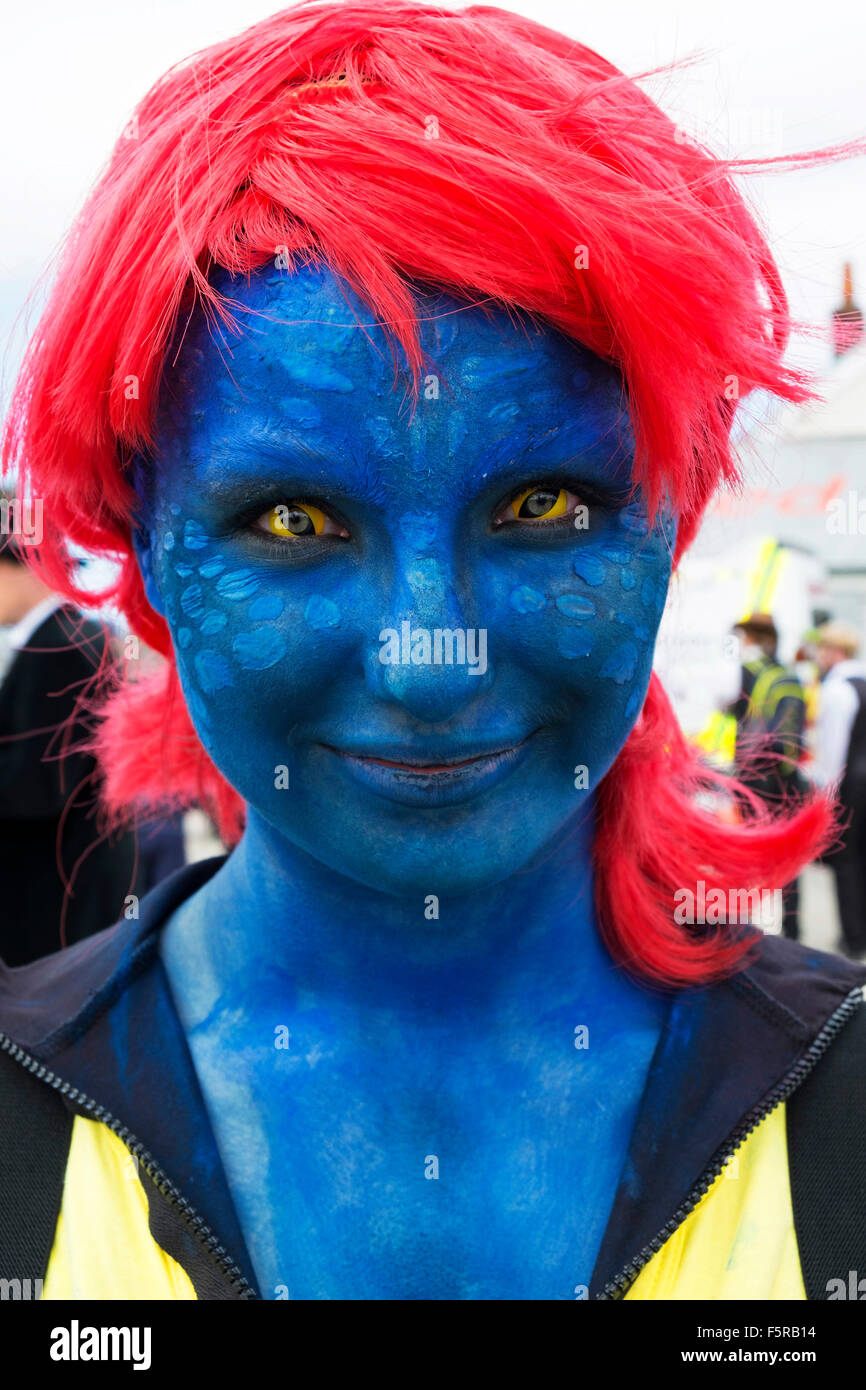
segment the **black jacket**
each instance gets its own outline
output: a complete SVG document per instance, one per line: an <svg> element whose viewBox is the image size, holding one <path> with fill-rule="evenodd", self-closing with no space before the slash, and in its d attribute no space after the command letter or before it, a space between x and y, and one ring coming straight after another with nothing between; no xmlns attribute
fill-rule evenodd
<svg viewBox="0 0 866 1390"><path fill-rule="evenodd" d="M853 1269L866 1276L866 1136L863 1104L866 1037L862 990L866 971L851 962L755 932L753 960L742 973L715 985L677 993L655 1053L588 1293L590 1298L619 1299L698 1207L733 1153L743 1150L765 1120L786 1113L787 1149L776 1180L789 1185L806 1297L832 1298L831 1281ZM246 1299L259 1293L189 1050L159 954L160 933L166 921L225 861L217 859L192 864L164 882L141 902L141 916L21 970L0 970L0 1114L19 1098L30 1133L14 1179L8 1158L0 1201L0 1259L7 1258L2 1239L13 1240L5 1268L23 1277L42 1278L49 1263L72 1121L109 1129L128 1149L145 1192L152 1238L187 1271L198 1299ZM105 1238L123 1245L123 1233L113 1229Z"/></svg>
<svg viewBox="0 0 866 1390"><path fill-rule="evenodd" d="M129 833L106 838L97 820L96 762L78 747L88 735L88 718L82 704L103 661L107 639L104 627L86 619L71 606L64 606L47 617L13 659L0 686L0 960L19 966L116 922L131 889L134 870L134 839Z"/></svg>

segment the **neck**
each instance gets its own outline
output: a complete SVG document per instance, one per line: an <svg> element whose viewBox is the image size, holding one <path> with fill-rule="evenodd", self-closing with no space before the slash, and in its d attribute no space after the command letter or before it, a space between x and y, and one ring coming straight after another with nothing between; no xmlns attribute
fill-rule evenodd
<svg viewBox="0 0 866 1390"><path fill-rule="evenodd" d="M431 896L393 897L335 873L286 840L251 810L243 839L214 878L177 913L164 936L163 951L169 966L178 952L203 951L219 974L239 987L269 978L279 990L289 976L293 987L329 997L355 995L367 1007L394 1005L422 1012L464 997L476 1004L529 992L545 1006L564 993L596 993L601 980L622 979L600 941L593 906L592 844L594 821L591 807L570 822L565 832L529 865L498 884L459 897Z"/></svg>

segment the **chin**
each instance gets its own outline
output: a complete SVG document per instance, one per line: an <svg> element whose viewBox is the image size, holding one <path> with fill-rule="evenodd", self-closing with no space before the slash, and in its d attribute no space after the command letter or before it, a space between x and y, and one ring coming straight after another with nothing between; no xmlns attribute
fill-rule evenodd
<svg viewBox="0 0 866 1390"><path fill-rule="evenodd" d="M503 824L503 815L472 814L469 806L434 814L433 821L400 807L383 819L343 820L332 802L318 807L309 804L296 808L290 818L272 814L272 809L260 805L257 810L292 847L303 851L341 877L399 899L417 899L422 915L426 896L432 894L445 899L488 890L524 867L542 847L526 835L526 825L509 815Z"/></svg>
<svg viewBox="0 0 866 1390"><path fill-rule="evenodd" d="M497 862L467 865L464 852L455 851L451 856L430 850L429 854L413 856L410 862L394 863L394 858L372 856L357 864L343 860L330 866L346 876L368 887L401 900L418 900L419 915L423 918L426 899L432 894L441 899L457 898L491 889L514 871L514 863L501 864Z"/></svg>

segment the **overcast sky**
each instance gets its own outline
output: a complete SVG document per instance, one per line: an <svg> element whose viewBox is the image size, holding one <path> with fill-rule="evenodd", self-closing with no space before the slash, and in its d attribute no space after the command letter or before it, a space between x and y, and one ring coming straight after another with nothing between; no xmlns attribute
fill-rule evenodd
<svg viewBox="0 0 866 1390"><path fill-rule="evenodd" d="M0 73L0 158L4 195L0 217L0 341L4 346L4 397L30 324L22 314L26 301L138 99L168 66L217 40L230 36L280 7L270 0L30 0L4 13ZM860 0L597 0L594 4L547 0L523 0L507 7L571 35L632 74L701 52L701 63L653 82L649 89L686 129L703 136L720 152L766 156L866 136L866 8ZM842 262L853 260L858 301L866 308L866 161L862 158L822 169L749 179L750 196L765 222L797 314L824 324L840 298ZM815 366L828 355L819 348Z"/></svg>

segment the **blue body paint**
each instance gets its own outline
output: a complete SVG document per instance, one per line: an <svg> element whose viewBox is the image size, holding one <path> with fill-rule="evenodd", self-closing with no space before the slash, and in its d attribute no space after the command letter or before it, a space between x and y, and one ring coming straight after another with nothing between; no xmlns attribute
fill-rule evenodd
<svg viewBox="0 0 866 1390"><path fill-rule="evenodd" d="M595 789L620 750L645 693L670 564L670 525L650 527L629 487L632 437L614 370L550 330L424 295L422 335L442 387L409 415L382 330L347 328L346 288L311 266L290 277L264 273L231 284L231 297L251 310L244 337L213 343L200 320L191 322L160 409L156 462L141 474L140 559L152 602L168 616L189 709L209 754L250 805L246 834L222 870L172 916L162 941L164 959L264 1297L285 1285L292 1298L572 1298L590 1276L667 1003L614 969L594 921L591 859ZM497 521L511 496L545 482L589 503L589 527ZM272 506L298 503L321 508L345 534L281 540L255 527ZM437 630L462 633L478 660L414 660ZM387 632L406 659L382 661Z"/></svg>

